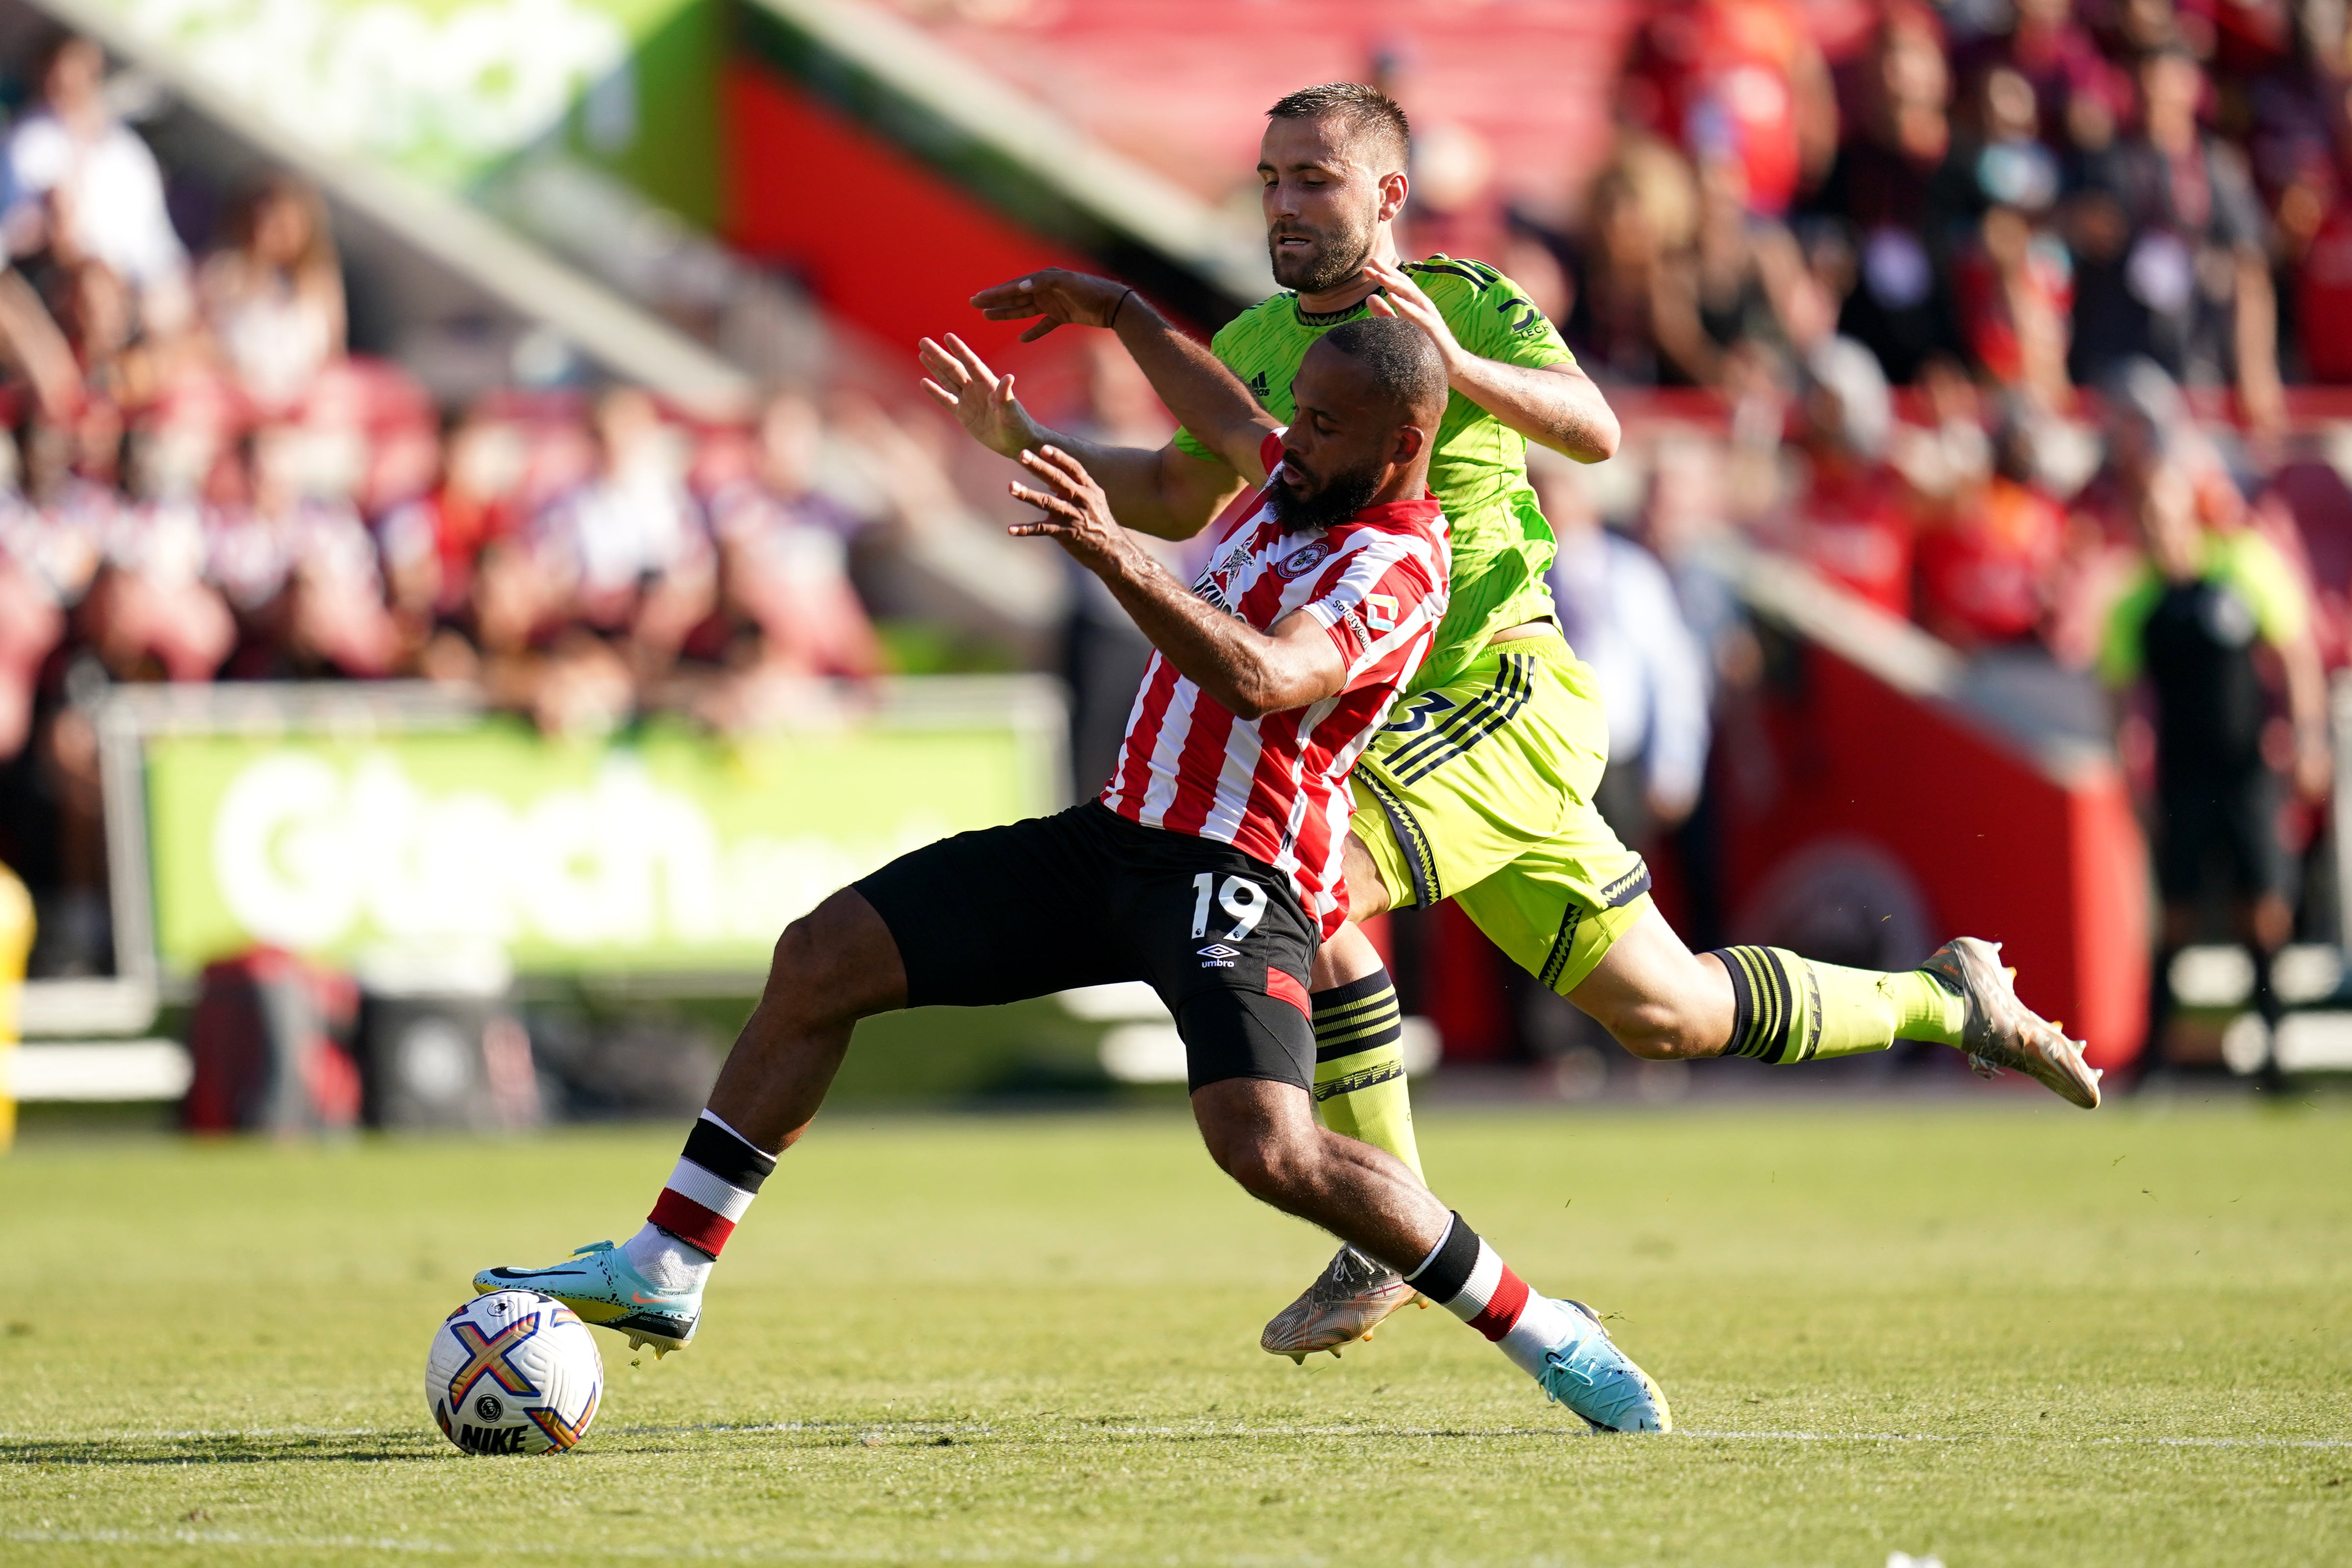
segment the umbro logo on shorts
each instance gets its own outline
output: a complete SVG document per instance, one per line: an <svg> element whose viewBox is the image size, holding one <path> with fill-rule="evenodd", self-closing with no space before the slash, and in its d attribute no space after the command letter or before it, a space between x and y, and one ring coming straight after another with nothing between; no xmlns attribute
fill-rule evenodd
<svg viewBox="0 0 2352 1568"><path fill-rule="evenodd" d="M1213 943L1196 951L1206 961L1202 967L1232 967L1232 960L1240 956L1240 950L1221 942Z"/></svg>

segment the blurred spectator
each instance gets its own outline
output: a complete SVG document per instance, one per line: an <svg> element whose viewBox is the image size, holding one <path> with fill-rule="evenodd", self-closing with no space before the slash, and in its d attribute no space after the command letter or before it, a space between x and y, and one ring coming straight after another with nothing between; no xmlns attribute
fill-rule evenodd
<svg viewBox="0 0 2352 1568"><path fill-rule="evenodd" d="M2214 40L2211 16L2216 0L2190 0L2185 12L2178 0L2086 0L2082 5L2104 50L2114 59L2137 59L2162 49L2179 49L2197 58L2210 55Z"/></svg>
<svg viewBox="0 0 2352 1568"><path fill-rule="evenodd" d="M2060 193L2063 174L2057 157L2035 136L2035 91L2022 73L1997 64L1979 78L1971 134L1958 151L1950 266L1955 327L1973 362L1994 382L2024 390L2049 409L2064 408L2072 396L2066 363L2074 287L2072 260L2062 240L2045 226Z"/></svg>
<svg viewBox="0 0 2352 1568"><path fill-rule="evenodd" d="M1774 268L1785 274L1797 265L1792 242L1779 223L1753 216L1747 210L1739 169L1727 160L1711 160L1699 168L1699 217L1686 267L1687 281L1667 297L1668 308L1661 316L1662 339L1669 352L1695 382L1721 388L1731 371L1725 359L1746 344L1780 357L1790 348L1789 330L1775 302L1768 274Z"/></svg>
<svg viewBox="0 0 2352 1568"><path fill-rule="evenodd" d="M1785 0L1664 0L1646 8L1620 81L1619 120L1680 147L1699 165L1723 160L1738 165L1749 210L1767 217L1782 214L1803 187L1819 179L1828 167L1837 139L1837 108L1828 69L1797 7Z"/></svg>
<svg viewBox="0 0 2352 1568"><path fill-rule="evenodd" d="M1678 434L1662 439L1653 453L1646 501L1639 517L1636 538L1657 558L1672 581L1677 608L1700 656L1709 736L1745 737L1749 758L1769 753L1769 746L1747 731L1754 717L1744 700L1762 675L1760 649L1720 547L1735 530L1726 509L1727 474L1721 450L1711 441ZM1669 835L1677 853L1687 901L1686 937L1705 947L1725 941L1725 901L1718 795L1712 768L1700 768L1697 795L1687 816ZM1736 743L1711 750L1739 749Z"/></svg>
<svg viewBox="0 0 2352 1568"><path fill-rule="evenodd" d="M136 295L142 327L157 334L176 331L188 321L187 256L165 210L162 173L145 141L118 120L105 100L103 50L90 39L67 35L54 43L41 64L38 102L11 128L6 144L7 194L0 224L10 255L20 257L48 250L61 262L95 260L126 281Z"/></svg>
<svg viewBox="0 0 2352 1568"><path fill-rule="evenodd" d="M2159 463L2137 509L2147 562L2114 609L2100 660L2100 674L2119 693L2145 679L2155 710L2157 872L2165 907L2151 1017L2151 1047L2158 1053L2171 1006L2168 969L2179 948L2196 939L2213 892L2226 898L2233 936L2247 947L2254 966L2256 1006L2273 1029L2282 1012L2271 981L2271 960L2293 933L2287 867L2277 829L2283 760L2302 793L2318 799L2328 786L2329 760L2322 675L2310 637L2308 601L2292 570L2262 536L2249 529L2225 533L2200 527L2190 478L2177 464ZM2272 661L2283 685L2293 737L2284 760L2267 755L2264 664Z"/></svg>
<svg viewBox="0 0 2352 1568"><path fill-rule="evenodd" d="M265 416L281 416L299 403L323 369L344 354L346 315L341 268L320 198L308 183L279 173L267 179L236 204L228 227L228 246L205 258L197 281L205 318L224 361L246 395Z"/></svg>
<svg viewBox="0 0 2352 1568"><path fill-rule="evenodd" d="M529 459L524 436L511 423L475 413L455 426L445 444L439 482L425 496L394 508L379 526L378 533L394 608L419 629L462 621L472 594L476 565L484 550L514 531L519 523L517 499Z"/></svg>
<svg viewBox="0 0 2352 1568"><path fill-rule="evenodd" d="M1958 348L1946 287L1948 227L1962 198L1953 186L1963 175L1952 168L1953 140L1948 112L1950 86L1940 28L1925 7L1895 4L1882 17L1865 60L1861 122L1840 142L1834 164L1808 207L1849 225L1857 263L1857 284L1844 300L1839 330L1870 348L1891 380L1908 383L1929 356Z"/></svg>
<svg viewBox="0 0 2352 1568"><path fill-rule="evenodd" d="M1740 374L1735 358L1758 352L1775 361L1784 357L1801 330L1782 319L1783 282L1802 266L1785 227L1748 211L1742 171L1729 159L1711 160L1696 172L1677 151L1654 138L1633 132L1621 138L1614 156L1595 181L1585 204L1585 222L1563 333L1589 371L1607 382L1726 388Z"/></svg>
<svg viewBox="0 0 2352 1568"><path fill-rule="evenodd" d="M14 444L0 443L0 764L16 758L30 737L36 690L42 664L67 631L63 609L84 573L70 564L58 573L55 564L45 561L46 532L37 515L17 491Z"/></svg>
<svg viewBox="0 0 2352 1568"><path fill-rule="evenodd" d="M2283 229L2303 230L2315 214L2297 211L2299 188L2331 172L2331 166L2352 149L2346 141L2347 71L2352 71L2352 56L2347 56L2347 12L2340 0L2302 0L2276 18L2281 33L2276 47L2249 72L2242 87L2247 156L2255 184Z"/></svg>
<svg viewBox="0 0 2352 1568"><path fill-rule="evenodd" d="M685 484L685 451L646 392L622 387L604 393L595 411L597 468L592 476L554 501L530 524L530 559L540 574L541 620L571 619L615 639L625 662L640 680L666 674L691 631L715 608L716 557L705 524Z"/></svg>
<svg viewBox="0 0 2352 1568"><path fill-rule="evenodd" d="M1800 404L1799 444L1805 472L1788 531L1790 546L1824 576L1892 613L1907 616L1911 608L1912 526L1901 484L1885 463L1893 421L1891 396L1876 360L1865 348L1847 338L1831 338L1815 346L1805 363L1805 387Z"/></svg>
<svg viewBox="0 0 2352 1568"><path fill-rule="evenodd" d="M2074 0L2013 0L2010 30L1980 40L1959 56L1958 66L1963 81L1976 81L1998 68L2014 72L2030 86L2036 107L2035 133L2052 147L2093 152L2105 148L2129 108L2129 89L2123 74L2103 56L2090 32L2076 20Z"/></svg>
<svg viewBox="0 0 2352 1568"><path fill-rule="evenodd" d="M279 425L248 438L242 472L231 469L210 521L210 575L237 614L244 637L236 660L238 674L247 677L288 678L328 674L379 678L391 673L402 648L398 628L387 610L375 545L354 507L320 482L321 445L312 432Z"/></svg>
<svg viewBox="0 0 2352 1568"><path fill-rule="evenodd" d="M1918 515L1952 506L1968 490L1981 484L1992 469L1992 455L1978 388L1956 360L1940 355L1924 364L1916 390L1919 395L1912 419L1898 421L1891 428L1887 452L1889 465L1913 492Z"/></svg>
<svg viewBox="0 0 2352 1568"><path fill-rule="evenodd" d="M209 546L204 519L192 499L132 503L116 489L116 455L122 431L109 404L92 403L73 427L37 426L28 444L28 495L39 552L58 603L69 605L75 638L111 679L200 682L217 674L236 643L236 624L221 597L207 582Z"/></svg>
<svg viewBox="0 0 2352 1568"><path fill-rule="evenodd" d="M814 405L803 395L792 392L771 399L761 418L757 465L752 474L722 487L711 501L712 528L721 553L722 608L756 630L756 667L772 675L870 677L882 668L879 643L849 578L846 542L857 521L814 486L823 425Z"/></svg>
<svg viewBox="0 0 2352 1568"><path fill-rule="evenodd" d="M2275 304L2265 246L2263 216L2237 151L2202 132L2197 119L2206 78L2194 58L2176 46L2153 52L2139 67L2140 121L2137 133L2087 161L2068 219L2077 264L2072 369L2076 381L2101 381L2125 360L2144 355L2190 385L2236 384L2248 416L2258 425L2273 426L2282 413L2275 342Z"/></svg>
<svg viewBox="0 0 2352 1568"><path fill-rule="evenodd" d="M1687 277L1677 277L1677 263L1696 223L1696 193L1687 164L1672 148L1650 137L1627 137L1591 188L1564 336L1587 372L1602 381L1637 385L1695 384L1711 360L1694 340L1697 328Z"/></svg>
<svg viewBox="0 0 2352 1568"><path fill-rule="evenodd" d="M1962 485L1935 526L1923 530L1917 543L1918 619L1927 629L1965 652L2036 639L2047 614L2064 538L2065 508L2041 487L2034 437L2034 413L2029 405L2013 401L2006 409L1992 447L1993 469L1988 477Z"/></svg>
<svg viewBox="0 0 2352 1568"><path fill-rule="evenodd" d="M1657 558L1631 539L1604 528L1579 466L1543 452L1530 469L1541 506L1559 541L1550 580L1563 632L1579 658L1593 668L1608 724L1609 763L1595 801L1627 846L1640 850L1688 817L1700 794L1709 741L1706 657L1684 618L1675 585Z"/></svg>

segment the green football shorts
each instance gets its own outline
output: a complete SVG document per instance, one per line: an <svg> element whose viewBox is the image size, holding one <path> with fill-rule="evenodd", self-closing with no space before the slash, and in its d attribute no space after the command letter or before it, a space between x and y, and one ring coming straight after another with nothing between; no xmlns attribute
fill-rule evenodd
<svg viewBox="0 0 2352 1568"><path fill-rule="evenodd" d="M1396 905L1429 906L1450 896L1496 946L1551 989L1565 994L1579 986L1649 904L1650 873L1640 856L1623 846L1591 802L1607 760L1607 730L1594 673L1555 634L1490 644L1454 682L1408 698L1372 740L1351 776L1356 809L1352 830L1370 852Z"/></svg>

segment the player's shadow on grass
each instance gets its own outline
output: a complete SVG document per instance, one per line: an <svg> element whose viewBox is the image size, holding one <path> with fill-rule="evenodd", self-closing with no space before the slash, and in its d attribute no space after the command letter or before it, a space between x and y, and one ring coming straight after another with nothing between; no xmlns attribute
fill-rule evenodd
<svg viewBox="0 0 2352 1568"><path fill-rule="evenodd" d="M341 1462L348 1463L396 1463L431 1460L441 1457L440 1446L402 1437L324 1433L272 1435L211 1434L81 1438L0 1438L0 1467L52 1465L153 1466Z"/></svg>

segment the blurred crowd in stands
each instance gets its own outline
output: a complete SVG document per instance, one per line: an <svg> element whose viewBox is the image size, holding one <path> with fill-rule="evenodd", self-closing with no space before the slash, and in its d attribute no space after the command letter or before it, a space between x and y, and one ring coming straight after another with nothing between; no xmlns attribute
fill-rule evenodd
<svg viewBox="0 0 2352 1568"><path fill-rule="evenodd" d="M1881 0L1859 47L1825 58L1800 5L1779 0L1670 0L1644 8L1619 80L1615 145L1564 224L1512 214L1504 263L1560 325L1584 367L1652 424L1646 486L1614 484L1616 533L1596 549L1574 475L1554 473L1545 495L1563 540L1556 579L1565 623L1610 690L1613 765L1602 804L1631 841L1652 845L1704 803L1708 727L1757 668L1756 645L1699 545L1729 531L1790 553L1862 601L1921 625L1969 658L2038 667L2075 688L2094 739L2112 732L2150 804L2163 916L2151 1034L2165 1027L2171 952L2192 939L2241 940L2255 959L2255 1004L2275 1023L2268 960L2297 925L2302 865L2315 865L2331 768L2323 670L2352 660L2352 399L2321 389L2352 381L2352 51L2337 0ZM2334 937L2334 911L2304 906L2306 934ZM1706 925L1703 845L1692 913Z"/></svg>
<svg viewBox="0 0 2352 1568"><path fill-rule="evenodd" d="M1628 456L1591 474L1538 456L1537 480L1562 542L1554 587L1570 640L1602 670L1612 725L1610 815L1638 843L1703 822L1711 727L1760 659L1714 542L1737 535L1790 552L1851 593L1975 656L2024 655L2128 685L2162 672L2137 654L2147 581L2194 587L2223 554L2265 586L2252 651L2254 765L2315 795L2326 776L2317 672L2346 661L2352 569L2352 425L2311 416L2301 384L2352 382L2352 69L2339 0L1884 0L1861 47L1825 57L1797 0L1663 0L1642 10L1619 80L1614 147L1564 216L1513 214L1490 257L1526 287L1628 413ZM634 389L510 391L445 410L396 366L347 352L342 272L318 193L284 176L247 190L200 256L174 231L154 154L108 107L102 51L69 37L48 50L0 149L0 341L13 372L0 392L0 830L55 883L99 886L94 736L72 698L101 680L420 676L468 681L551 730L604 730L655 706L738 727L791 713L814 677L864 677L906 662L882 635L877 587L933 516L990 509L938 433L879 400L840 390L783 392L742 423L698 424ZM1115 606L1047 569L1076 701L1073 779L1088 789L1115 745L1143 648ZM1088 348L1076 423L1156 445L1168 423L1123 359ZM2171 727L2162 689L2126 706L2125 753L2150 777ZM1434 200L1408 210L1408 249L1468 243Z"/></svg>

